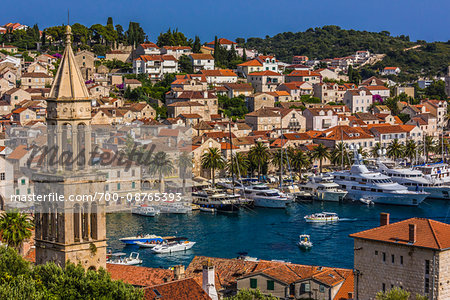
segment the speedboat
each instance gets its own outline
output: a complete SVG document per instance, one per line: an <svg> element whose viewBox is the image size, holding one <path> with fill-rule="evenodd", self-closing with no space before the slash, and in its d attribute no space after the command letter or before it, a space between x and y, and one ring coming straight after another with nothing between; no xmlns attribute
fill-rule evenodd
<svg viewBox="0 0 450 300"><path fill-rule="evenodd" d="M344 197L346 196L348 192L344 190L340 189L339 185L331 180L334 178L331 176L327 176L324 175L320 176L314 176L310 177L306 183L300 185L303 191L312 195L313 200L338 202L343 201Z"/></svg>
<svg viewBox="0 0 450 300"><path fill-rule="evenodd" d="M190 204L188 205L183 204L185 203L177 202L161 202L160 204L156 206L156 210L157 208L161 214L185 214L193 210Z"/></svg>
<svg viewBox="0 0 450 300"><path fill-rule="evenodd" d="M216 189L204 189L204 190L192 194L193 200L194 203L200 206L200 211L213 212L235 212L239 211L240 204L239 200L241 196L238 194L229 194L222 190Z"/></svg>
<svg viewBox="0 0 450 300"><path fill-rule="evenodd" d="M131 245L136 244L136 242L162 242L166 239L172 237L163 237L151 234L146 234L148 235L141 235L130 237L126 237L119 239L122 242L126 244Z"/></svg>
<svg viewBox="0 0 450 300"><path fill-rule="evenodd" d="M264 184L252 184L247 186L241 185L236 187L240 192L242 194L249 198L254 200L254 207L277 208L286 208L288 204L292 202L292 199L288 197L277 189L270 188Z"/></svg>
<svg viewBox="0 0 450 300"><path fill-rule="evenodd" d="M372 200L372 198L368 197L364 198L360 198L359 201L364 204L368 205L372 205L375 203Z"/></svg>
<svg viewBox="0 0 450 300"><path fill-rule="evenodd" d="M110 258L106 262L110 264L125 265L135 265L142 264L143 260L139 259L139 253L135 252L131 252L130 256L126 258L126 253L116 253L110 254Z"/></svg>
<svg viewBox="0 0 450 300"><path fill-rule="evenodd" d="M173 239L169 239L162 244L154 247L150 250L154 253L161 254L165 253L169 253L181 251L185 251L190 249L194 246L196 242L192 242L187 240L187 238L175 238Z"/></svg>
<svg viewBox="0 0 450 300"><path fill-rule="evenodd" d="M153 217L159 214L159 210L155 209L155 207L146 205L142 205L132 208L132 214L140 215L142 216Z"/></svg>
<svg viewBox="0 0 450 300"><path fill-rule="evenodd" d="M406 205L407 206L418 206L430 194L422 191L410 191L404 186L394 181L388 176L377 171L369 171L367 167L363 164L361 154L355 153L355 161L350 170L339 171L331 173L334 177L334 182L340 185L341 188L348 191L347 198L358 202L360 198L371 197L373 202L377 204Z"/></svg>
<svg viewBox="0 0 450 300"><path fill-rule="evenodd" d="M137 241L136 244L137 245L140 247L145 248L154 248L155 246L163 244L163 242L155 241L149 241L143 242Z"/></svg>
<svg viewBox="0 0 450 300"><path fill-rule="evenodd" d="M339 221L339 218L337 214L336 213L328 212L323 212L321 213L317 213L305 216L304 218L306 222L316 223L320 223L333 222Z"/></svg>
<svg viewBox="0 0 450 300"><path fill-rule="evenodd" d="M304 249L310 249L313 245L311 241L310 240L310 235L304 234L303 234L299 236L299 242L297 243L299 247L300 247Z"/></svg>

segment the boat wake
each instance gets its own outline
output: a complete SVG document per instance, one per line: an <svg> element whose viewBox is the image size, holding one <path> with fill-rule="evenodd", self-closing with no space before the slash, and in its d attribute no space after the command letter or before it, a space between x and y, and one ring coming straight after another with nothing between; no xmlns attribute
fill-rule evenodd
<svg viewBox="0 0 450 300"><path fill-rule="evenodd" d="M352 222L359 220L355 218L354 219L348 218L347 218L339 218L339 222L343 221Z"/></svg>

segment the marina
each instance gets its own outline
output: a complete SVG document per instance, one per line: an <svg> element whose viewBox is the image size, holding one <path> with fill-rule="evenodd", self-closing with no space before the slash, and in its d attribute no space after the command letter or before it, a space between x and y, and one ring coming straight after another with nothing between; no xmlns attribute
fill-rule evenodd
<svg viewBox="0 0 450 300"><path fill-rule="evenodd" d="M195 211L185 214L163 214L150 218L136 216L129 213L116 213L107 215L108 250L129 253L139 251L143 266L167 268L177 264L189 264L196 255L229 258L236 258L239 252L247 252L249 256L267 260L278 259L295 263L353 268L353 242L349 234L379 226L379 213L384 212L390 213L392 222L398 221L413 217L422 217L450 223L450 204L448 200L436 200L426 199L417 206L373 205L369 206L358 202L341 203L331 202L293 203L283 210L278 209L256 208L252 210L246 209L233 214L211 214ZM191 250L162 255L154 255L149 248L141 248L137 245L126 246L118 239L124 236L131 236L150 233L161 236L184 236L197 243ZM319 224L305 222L304 216L322 211L338 213L340 220L338 222ZM297 244L301 233L309 234L315 246L307 251L302 251Z"/></svg>

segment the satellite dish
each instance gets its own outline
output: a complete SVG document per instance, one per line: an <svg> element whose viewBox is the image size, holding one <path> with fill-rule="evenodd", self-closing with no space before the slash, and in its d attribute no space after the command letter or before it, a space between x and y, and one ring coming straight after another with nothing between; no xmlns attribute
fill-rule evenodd
<svg viewBox="0 0 450 300"><path fill-rule="evenodd" d="M387 152L386 149L383 149L382 151L383 155L386 155Z"/></svg>
<svg viewBox="0 0 450 300"><path fill-rule="evenodd" d="M381 155L382 153L381 149L378 149L377 152L378 155Z"/></svg>

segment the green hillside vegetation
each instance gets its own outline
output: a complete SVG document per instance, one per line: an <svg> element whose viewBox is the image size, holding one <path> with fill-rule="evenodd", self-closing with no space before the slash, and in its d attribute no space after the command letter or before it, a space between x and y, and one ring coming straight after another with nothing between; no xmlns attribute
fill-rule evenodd
<svg viewBox="0 0 450 300"><path fill-rule="evenodd" d="M404 80L415 78L419 76L442 75L446 68L450 63L450 42L442 42L426 43L425 41L411 42L408 36L401 35L397 37L392 37L388 31L376 32L349 30L342 29L338 26L331 25L317 28L311 28L303 32L287 32L278 34L272 37L258 38L248 38L246 42L241 38L236 39L240 46L244 46L248 49L257 49L260 53L275 54L278 59L285 62L292 62L292 55L305 55L312 59L322 59L348 56L353 54L358 50L368 50L372 53L383 54L387 55L384 60L373 66L367 67L368 71L377 71L387 66L397 66L402 69ZM424 45L419 48L407 51L403 50L418 45Z"/></svg>

